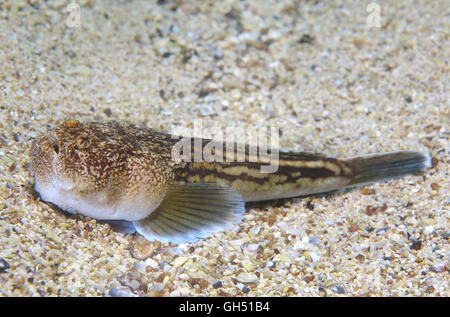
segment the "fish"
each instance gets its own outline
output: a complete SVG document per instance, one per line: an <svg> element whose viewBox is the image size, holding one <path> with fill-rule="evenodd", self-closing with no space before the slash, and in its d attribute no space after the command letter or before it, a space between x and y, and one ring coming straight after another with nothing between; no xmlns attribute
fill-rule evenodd
<svg viewBox="0 0 450 317"><path fill-rule="evenodd" d="M273 200L333 192L366 185L412 174L421 174L431 167L431 158L429 154L416 151L401 151L364 155L342 159L311 152L276 151L271 148L269 152L279 154L273 157L248 145L233 144L232 151L224 151L224 146L213 146L211 152L216 159L195 159L195 151L185 152L180 150L180 144L198 146L202 150L211 145L214 140L200 138L176 136L148 128L137 127L131 123L114 121L100 122L83 122L76 120L67 120L33 139L30 151L32 173L34 177L34 188L42 201L51 203L72 214L81 214L95 219L130 222L138 233L150 241L157 241L177 244L194 242L200 239L205 239L215 233L228 230L242 221L246 203ZM277 168L275 172L267 172L263 170L270 158Z"/></svg>

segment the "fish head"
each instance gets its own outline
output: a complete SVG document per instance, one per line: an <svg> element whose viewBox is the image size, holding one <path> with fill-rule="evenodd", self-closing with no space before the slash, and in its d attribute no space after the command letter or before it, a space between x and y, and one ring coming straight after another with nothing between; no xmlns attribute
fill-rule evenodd
<svg viewBox="0 0 450 317"><path fill-rule="evenodd" d="M149 155L145 155L125 127L118 123L84 123L74 120L68 120L35 139L31 147L31 165L35 180L35 189L40 195L42 200L51 202L62 209L72 213L78 213L98 219L133 220L139 219L150 213L159 203L164 195L165 178L157 173L149 173L157 162ZM157 184L155 177L163 181Z"/></svg>

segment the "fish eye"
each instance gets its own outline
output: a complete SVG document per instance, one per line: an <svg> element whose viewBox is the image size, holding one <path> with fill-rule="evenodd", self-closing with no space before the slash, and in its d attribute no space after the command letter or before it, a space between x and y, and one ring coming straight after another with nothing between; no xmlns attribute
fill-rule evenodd
<svg viewBox="0 0 450 317"><path fill-rule="evenodd" d="M53 149L56 154L59 154L59 145L56 143L53 144Z"/></svg>

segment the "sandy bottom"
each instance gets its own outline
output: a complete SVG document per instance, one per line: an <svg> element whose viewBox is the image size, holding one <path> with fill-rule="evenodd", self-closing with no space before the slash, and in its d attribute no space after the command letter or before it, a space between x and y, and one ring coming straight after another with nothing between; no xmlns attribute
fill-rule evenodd
<svg viewBox="0 0 450 317"><path fill-rule="evenodd" d="M33 1L0 4L0 282L0 296L340 296L449 296L449 116L449 34L448 4L444 1L423 1L415 7L408 1L383 1L380 10L380 28L374 27L377 9L368 13L365 2L345 1L201 1L158 1L162 4L142 2L80 1L79 14L64 1ZM192 244L174 245L146 242L140 235L120 233L107 224L81 216L70 216L42 201L34 191L28 151L33 138L65 119L92 120L123 120L165 131L193 127L194 119L201 119L204 129L221 128L280 127L280 147L293 150L311 150L341 157L402 149L426 151L433 157L433 167L422 176L411 176L338 195L293 199L257 207L249 207L243 222L233 229Z"/></svg>

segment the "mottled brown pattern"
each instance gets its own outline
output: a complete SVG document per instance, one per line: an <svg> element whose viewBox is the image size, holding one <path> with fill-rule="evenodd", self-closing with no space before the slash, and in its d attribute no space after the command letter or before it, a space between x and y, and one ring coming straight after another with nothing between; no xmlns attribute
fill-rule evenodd
<svg viewBox="0 0 450 317"><path fill-rule="evenodd" d="M111 199L130 198L146 190L159 194L163 194L167 186L174 178L170 151L173 141L169 135L157 132L150 129L140 129L130 124L114 122L103 123L97 122L83 123L73 120L65 122L34 142L31 149L32 163L32 168L36 178L45 182L51 174L53 155L57 155L56 171L64 178L75 183L80 194L93 192L108 189L108 195Z"/></svg>
<svg viewBox="0 0 450 317"><path fill-rule="evenodd" d="M251 155L249 145L245 145L245 153L233 153L234 159L245 158L245 162L194 162L195 140L204 147L212 140L206 139L187 139L191 145L190 162L177 162L171 158L173 145L181 139L152 129L138 128L131 124L115 122L96 122L84 123L74 120L64 122L34 142L31 151L33 171L37 179L44 183L49 181L49 177L52 173L52 165L53 155L57 156L55 169L60 178L76 184L76 190L81 196L105 190L108 200L132 199L144 191L155 197L163 197L168 186L175 181L198 182L218 182L231 186L239 192L245 192L249 190L269 192L270 186L291 184L289 188L299 189L318 179L338 176L349 177L342 167L344 162L311 153L280 152L276 163L280 166L275 174L261 173L260 167L267 164L268 155L263 155L263 163L260 156ZM304 178L303 182L297 182L299 177ZM225 154L220 155L225 160ZM235 144L235 151L239 148ZM260 153L258 148L255 153Z"/></svg>

